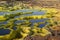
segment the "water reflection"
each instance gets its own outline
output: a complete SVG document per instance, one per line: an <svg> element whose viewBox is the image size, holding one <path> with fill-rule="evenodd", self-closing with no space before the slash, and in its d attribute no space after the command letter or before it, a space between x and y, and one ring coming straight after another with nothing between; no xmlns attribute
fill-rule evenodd
<svg viewBox="0 0 60 40"><path fill-rule="evenodd" d="M44 15L45 14L45 11L40 11L40 12L39 11L34 11L32 14L24 14L24 16L32 16L32 15ZM20 16L16 16L14 18L17 18L20 17ZM23 16L21 15L21 16Z"/></svg>
<svg viewBox="0 0 60 40"><path fill-rule="evenodd" d="M7 29L0 28L0 36L9 34L11 30Z"/></svg>
<svg viewBox="0 0 60 40"><path fill-rule="evenodd" d="M47 25L48 22L45 22L45 21L49 19L44 18L46 19L41 19L31 20L29 21L33 24L31 25L34 26L34 23L43 22L44 22L46 23L42 24L41 24L37 26L41 28L44 27L46 25Z"/></svg>
<svg viewBox="0 0 60 40"><path fill-rule="evenodd" d="M46 18L44 19L35 19L29 21L32 23L43 22L49 19Z"/></svg>
<svg viewBox="0 0 60 40"><path fill-rule="evenodd" d="M13 13L14 14L20 12L33 12L33 16L34 14L39 15L40 14L41 15L45 14L46 11L44 11L32 10L25 9L23 10L18 10L10 12L2 12L1 10L0 15L8 14L12 14Z"/></svg>
<svg viewBox="0 0 60 40"><path fill-rule="evenodd" d="M40 24L38 27L42 28L49 23L47 22L43 23L45 24Z"/></svg>
<svg viewBox="0 0 60 40"><path fill-rule="evenodd" d="M3 21L5 22L0 22L0 26L2 24L7 24L7 21Z"/></svg>

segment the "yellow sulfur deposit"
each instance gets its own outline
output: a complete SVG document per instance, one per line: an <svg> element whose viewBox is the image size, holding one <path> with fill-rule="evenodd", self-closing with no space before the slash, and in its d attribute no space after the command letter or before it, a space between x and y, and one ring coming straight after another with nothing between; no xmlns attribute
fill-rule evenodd
<svg viewBox="0 0 60 40"><path fill-rule="evenodd" d="M0 20L3 21L7 19L3 16L0 16Z"/></svg>
<svg viewBox="0 0 60 40"><path fill-rule="evenodd" d="M44 28L40 29L42 30L40 34L41 36L45 36L49 34L51 34L51 32L50 32Z"/></svg>

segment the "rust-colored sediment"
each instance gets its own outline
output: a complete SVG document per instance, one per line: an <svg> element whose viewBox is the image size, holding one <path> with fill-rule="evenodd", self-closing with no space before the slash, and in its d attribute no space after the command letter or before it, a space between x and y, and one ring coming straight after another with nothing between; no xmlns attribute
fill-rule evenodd
<svg viewBox="0 0 60 40"><path fill-rule="evenodd" d="M24 40L60 40L60 36L55 36L57 37L53 36L48 36L42 37L38 35L35 36L30 38L28 35Z"/></svg>

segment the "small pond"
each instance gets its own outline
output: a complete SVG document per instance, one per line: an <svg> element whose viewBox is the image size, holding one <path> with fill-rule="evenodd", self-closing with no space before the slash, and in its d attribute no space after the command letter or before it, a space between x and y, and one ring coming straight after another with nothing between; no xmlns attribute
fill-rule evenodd
<svg viewBox="0 0 60 40"><path fill-rule="evenodd" d="M12 14L13 13L14 14L20 12L34 12L31 14L36 15L41 15L45 14L46 11L43 11L33 10L23 9L25 10L20 10L9 12L2 12L1 10L0 15L8 14Z"/></svg>
<svg viewBox="0 0 60 40"><path fill-rule="evenodd" d="M43 27L46 25L47 25L48 22L45 22L47 20L49 19L37 19L35 20L30 20L30 21L32 24L33 25L35 24L33 23L44 22L46 23L43 24L40 24L38 27L42 28Z"/></svg>
<svg viewBox="0 0 60 40"><path fill-rule="evenodd" d="M6 35L9 34L11 30L7 29L0 28L0 36Z"/></svg>

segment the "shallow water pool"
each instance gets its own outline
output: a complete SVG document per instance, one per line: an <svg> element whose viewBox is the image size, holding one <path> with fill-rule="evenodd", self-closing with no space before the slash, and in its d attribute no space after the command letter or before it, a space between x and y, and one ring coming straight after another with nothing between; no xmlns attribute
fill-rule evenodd
<svg viewBox="0 0 60 40"><path fill-rule="evenodd" d="M6 35L9 34L11 30L7 29L0 28L0 36Z"/></svg>

